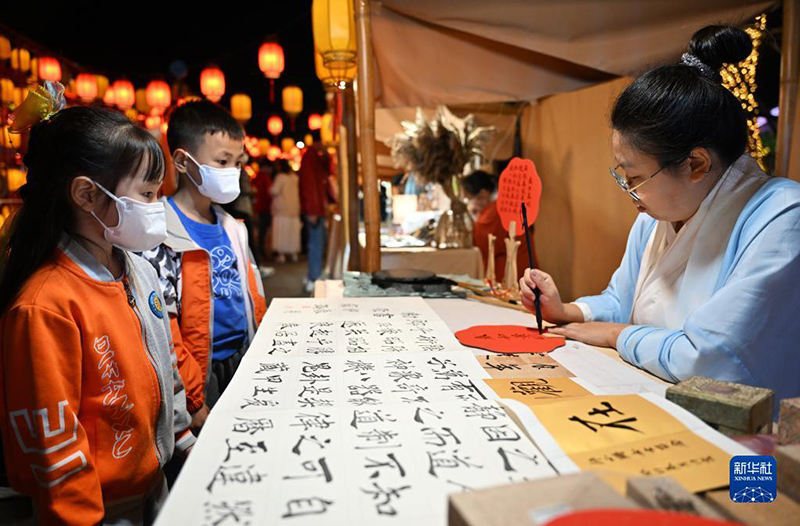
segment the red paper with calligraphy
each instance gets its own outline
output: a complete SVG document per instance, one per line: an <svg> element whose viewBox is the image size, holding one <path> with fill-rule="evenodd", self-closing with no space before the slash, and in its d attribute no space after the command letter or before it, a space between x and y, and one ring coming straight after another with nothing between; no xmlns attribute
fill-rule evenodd
<svg viewBox="0 0 800 526"><path fill-rule="evenodd" d="M456 332L455 336L463 345L506 354L515 353L547 353L565 345L565 338L549 337L539 334L537 329L529 327L514 325L480 325Z"/></svg>
<svg viewBox="0 0 800 526"><path fill-rule="evenodd" d="M534 164L531 160L514 157L499 177L498 192L496 205L504 228L509 231L510 221L516 221L516 235L520 237L524 232L522 226L521 203L526 203L528 226L532 225L538 216L539 206L542 190L542 184Z"/></svg>

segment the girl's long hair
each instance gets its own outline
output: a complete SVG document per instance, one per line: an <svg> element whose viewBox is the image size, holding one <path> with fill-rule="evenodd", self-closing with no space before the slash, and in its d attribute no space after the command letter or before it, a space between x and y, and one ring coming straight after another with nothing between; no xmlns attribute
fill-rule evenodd
<svg viewBox="0 0 800 526"><path fill-rule="evenodd" d="M72 107L60 111L49 120L38 123L31 129L27 152L22 160L28 169L27 182L20 190L23 204L0 240L0 313L4 313L14 300L27 279L53 255L63 232L72 233L75 223L75 215L70 196L71 181L78 176L89 177L111 191L115 191L120 181L139 172L145 162L145 181L158 181L162 176L165 164L163 153L156 139L145 130L132 123L120 112L92 107Z"/></svg>

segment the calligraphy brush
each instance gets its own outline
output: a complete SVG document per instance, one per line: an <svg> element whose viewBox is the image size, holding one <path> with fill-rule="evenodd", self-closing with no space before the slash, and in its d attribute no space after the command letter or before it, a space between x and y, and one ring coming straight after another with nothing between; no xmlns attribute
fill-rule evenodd
<svg viewBox="0 0 800 526"><path fill-rule="evenodd" d="M529 268L533 270L534 266L530 236L527 218L526 206L524 202L521 204L523 223L527 247L527 251L529 263ZM534 287L534 299L535 313L539 335L543 334L540 298L540 291L538 287Z"/></svg>

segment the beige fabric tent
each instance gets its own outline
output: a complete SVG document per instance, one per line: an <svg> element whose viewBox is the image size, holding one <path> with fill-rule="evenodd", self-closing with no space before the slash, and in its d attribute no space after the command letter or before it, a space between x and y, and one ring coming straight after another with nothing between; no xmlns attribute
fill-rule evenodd
<svg viewBox="0 0 800 526"><path fill-rule="evenodd" d="M740 24L775 6L777 2L746 0L661 1L655 0L497 0L490 2L471 0L385 0L373 3L373 37L376 66L377 138L383 140L399 130L399 121L412 119L416 105L431 109L439 104L461 107L461 116L472 108L481 123L497 125L503 133L493 142L490 157L503 158L511 153L513 118L493 104L502 101L530 101L522 115L523 155L533 160L543 181L543 198L535 235L540 267L553 275L565 300L602 291L619 262L636 212L627 196L617 188L607 171L612 161L608 115L613 100L638 72L658 63L678 60L694 30L713 23Z"/></svg>
<svg viewBox="0 0 800 526"><path fill-rule="evenodd" d="M522 100L533 101L547 95L588 86L614 76L633 75L654 64L678 59L693 32L703 26L715 23L736 24L747 21L776 5L775 1L738 0L500 0L385 0L373 3L373 36L377 73L378 105L384 107Z"/></svg>

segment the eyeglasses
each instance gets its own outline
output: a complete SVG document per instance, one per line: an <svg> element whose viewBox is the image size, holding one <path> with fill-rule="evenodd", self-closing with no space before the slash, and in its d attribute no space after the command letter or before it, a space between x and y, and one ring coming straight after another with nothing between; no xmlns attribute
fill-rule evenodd
<svg viewBox="0 0 800 526"><path fill-rule="evenodd" d="M641 200L635 190L639 188L648 182L666 167L663 167L654 173L641 183L631 188L626 179L627 178L616 171L622 165L618 165L613 168L609 168L611 174L614 178L617 184L637 202Z"/></svg>

